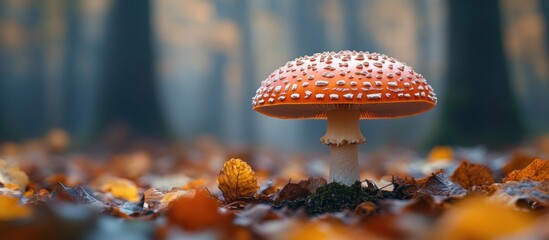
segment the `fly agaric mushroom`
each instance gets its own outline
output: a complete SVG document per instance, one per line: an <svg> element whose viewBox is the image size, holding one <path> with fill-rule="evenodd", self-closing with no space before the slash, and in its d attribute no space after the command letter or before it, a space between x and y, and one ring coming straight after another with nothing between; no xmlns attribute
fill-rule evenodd
<svg viewBox="0 0 549 240"><path fill-rule="evenodd" d="M330 171L329 181L350 185L359 180L358 155L358 144L364 143L365 139L360 130L359 119L368 119L398 118L420 114L433 108L436 104L436 96L433 89L422 76L404 63L382 54L365 52L347 51L325 52L298 58L288 63L271 73L269 77L263 81L252 100L253 109L268 116L284 119L327 119L328 125L326 134L320 139L322 143L329 145L331 149Z"/></svg>

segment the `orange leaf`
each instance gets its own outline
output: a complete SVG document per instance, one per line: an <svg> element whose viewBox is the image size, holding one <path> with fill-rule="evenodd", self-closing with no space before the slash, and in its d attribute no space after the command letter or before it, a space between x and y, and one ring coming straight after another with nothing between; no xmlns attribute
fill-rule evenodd
<svg viewBox="0 0 549 240"><path fill-rule="evenodd" d="M536 159L525 168L520 170L516 170L510 173L504 178L504 182L511 181L522 181L526 180L541 181L549 181L549 160Z"/></svg>
<svg viewBox="0 0 549 240"><path fill-rule="evenodd" d="M0 220L2 221L6 221L13 220L26 217L30 215L31 213L31 209L27 207L19 205L19 200L18 198L5 195L0 195Z"/></svg>
<svg viewBox="0 0 549 240"><path fill-rule="evenodd" d="M230 203L242 198L251 197L256 193L259 188L255 174L249 165L245 162L239 159L232 158L224 164L223 168L220 172L217 179L218 187L222 192L226 203Z"/></svg>
<svg viewBox="0 0 549 240"><path fill-rule="evenodd" d="M218 209L218 204L216 199L212 198L206 190L200 190L192 197L185 197L187 196L180 197L170 203L167 212L167 216L170 223L189 231L199 231L216 227L228 221L227 216L221 214Z"/></svg>
<svg viewBox="0 0 549 240"><path fill-rule="evenodd" d="M131 181L126 179L114 177L106 177L100 187L100 190L104 192L109 192L115 197L127 200L128 201L136 202L139 201L139 194L137 186Z"/></svg>
<svg viewBox="0 0 549 240"><path fill-rule="evenodd" d="M4 160L0 160L0 183L8 188L13 189L18 189L24 191L29 182L28 175L27 177L26 173L20 170L18 165Z"/></svg>
<svg viewBox="0 0 549 240"><path fill-rule="evenodd" d="M430 152L428 158L427 158L429 162L433 162L444 161L444 162L449 161L453 159L453 151L451 147L447 146L435 146Z"/></svg>
<svg viewBox="0 0 549 240"><path fill-rule="evenodd" d="M478 186L489 185L495 182L491 170L486 166L481 164L477 164L466 162L468 161L463 161L455 171L451 177L451 180L460 184L463 188L470 189L474 186Z"/></svg>

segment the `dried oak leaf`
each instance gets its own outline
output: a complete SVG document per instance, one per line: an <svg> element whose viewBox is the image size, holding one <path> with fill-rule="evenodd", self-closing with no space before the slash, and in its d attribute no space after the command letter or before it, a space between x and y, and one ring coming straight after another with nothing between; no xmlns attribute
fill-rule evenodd
<svg viewBox="0 0 549 240"><path fill-rule="evenodd" d="M231 203L240 199L251 197L257 192L259 188L256 177L254 172L248 164L240 159L232 158L224 164L223 168L220 172L217 179L218 186L222 193L226 203Z"/></svg>
<svg viewBox="0 0 549 240"><path fill-rule="evenodd" d="M503 182L512 181L522 181L526 180L539 181L549 181L549 160L543 160L538 158L536 159L523 169L513 171L504 178Z"/></svg>
<svg viewBox="0 0 549 240"><path fill-rule="evenodd" d="M164 198L165 194L157 189L155 188L150 188L143 193L144 197L144 201L143 206L146 209L151 209L156 210L161 204L161 200Z"/></svg>
<svg viewBox="0 0 549 240"><path fill-rule="evenodd" d="M212 198L207 190L198 190L193 197L185 197L187 196L180 197L170 203L167 212L168 221L172 224L178 226L187 231L200 231L217 227L230 222L230 219L228 215L223 215L218 209L218 203L216 199Z"/></svg>
<svg viewBox="0 0 549 240"><path fill-rule="evenodd" d="M447 177L446 177L441 173L433 173L432 175L426 178L418 180L418 183L420 187L418 193L430 195L433 197L436 203L440 203L448 199L455 198L462 198L467 194L467 190L466 190L458 184L454 183Z"/></svg>
<svg viewBox="0 0 549 240"><path fill-rule="evenodd" d="M449 146L437 146L432 149L431 150L427 158L429 162L447 161L451 161L453 158L453 151L451 147Z"/></svg>
<svg viewBox="0 0 549 240"><path fill-rule="evenodd" d="M16 197L14 197L6 195L0 195L0 221L7 221L14 220L27 217L32 213L32 209L29 209L31 208L25 206L21 206L19 203L19 199Z"/></svg>
<svg viewBox="0 0 549 240"><path fill-rule="evenodd" d="M26 173L20 170L18 165L14 163L3 160L0 159L0 184L2 184L6 187L12 189L18 189L24 191L29 182L28 175L27 177Z"/></svg>
<svg viewBox="0 0 549 240"><path fill-rule="evenodd" d="M492 201L499 203L503 203L507 205L515 206L523 204L528 204L527 208L534 209L541 207L545 208L549 207L549 182L524 181L518 182L514 181L510 181L502 184L493 184L497 185L497 189L493 195L489 199Z"/></svg>
<svg viewBox="0 0 549 240"><path fill-rule="evenodd" d="M469 163L468 161L462 161L458 168L454 172L450 179L455 182L459 183L462 187L466 189L470 189L474 186L479 186L490 185L494 182L494 178L491 171L487 166L480 164Z"/></svg>

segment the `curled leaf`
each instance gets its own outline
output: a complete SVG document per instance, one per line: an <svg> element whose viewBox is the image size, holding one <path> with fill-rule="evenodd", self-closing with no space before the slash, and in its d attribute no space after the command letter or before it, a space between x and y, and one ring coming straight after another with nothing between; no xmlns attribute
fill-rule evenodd
<svg viewBox="0 0 549 240"><path fill-rule="evenodd" d="M459 198L463 197L467 194L467 190L463 189L460 185L453 182L447 177L440 173L434 173L425 179L422 179L418 181L420 188L419 193L430 195L434 198L435 202L439 203L447 199L454 198Z"/></svg>
<svg viewBox="0 0 549 240"><path fill-rule="evenodd" d="M238 200L239 199L253 196L259 188L256 177L254 172L249 165L245 162L239 159L232 158L224 164L223 168L220 172L217 179L218 186L222 193L226 203L230 203Z"/></svg>

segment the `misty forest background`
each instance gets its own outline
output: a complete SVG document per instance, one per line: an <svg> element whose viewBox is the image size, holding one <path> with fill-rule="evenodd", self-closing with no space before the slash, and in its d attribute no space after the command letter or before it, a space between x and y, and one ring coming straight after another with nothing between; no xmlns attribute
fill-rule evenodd
<svg viewBox="0 0 549 240"><path fill-rule="evenodd" d="M484 145L494 149L507 148L549 133L549 0L488 0L480 1L396 0L341 1L323 0L267 0L263 1L211 0L154 0L148 1L92 0L9 0L0 2L0 141L20 141L41 136L51 128L62 128L68 131L76 148L103 141L113 135L122 136L126 139L147 138L184 143L189 143L202 136L212 136L228 146L296 150L324 148L318 140L325 130L326 122L316 120L282 120L269 118L251 110L251 98L259 84L270 72L294 58L323 51L356 50L381 52L402 60L424 75L437 92L440 101L435 109L422 115L403 119L362 121L361 125L368 142L363 150L398 145L424 149L439 144L466 146Z"/></svg>

